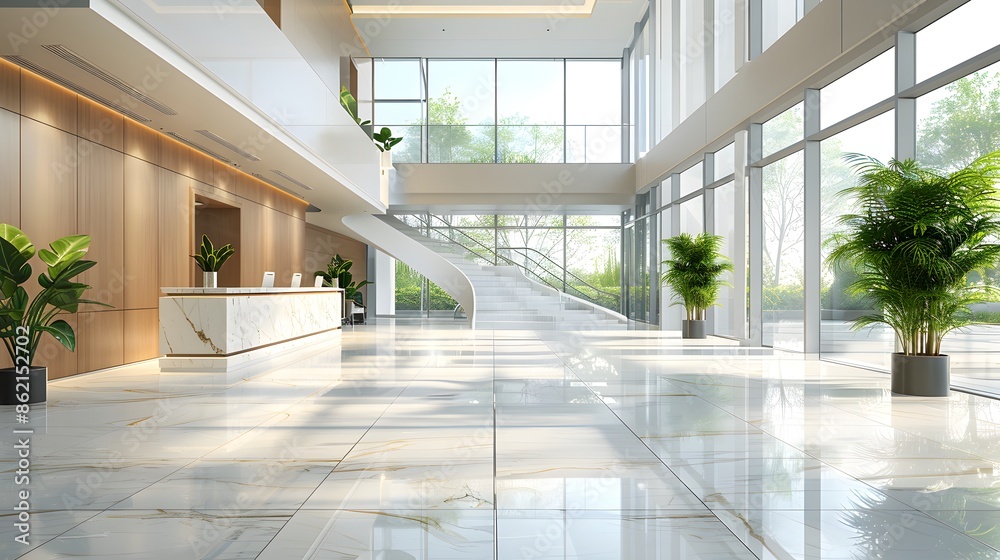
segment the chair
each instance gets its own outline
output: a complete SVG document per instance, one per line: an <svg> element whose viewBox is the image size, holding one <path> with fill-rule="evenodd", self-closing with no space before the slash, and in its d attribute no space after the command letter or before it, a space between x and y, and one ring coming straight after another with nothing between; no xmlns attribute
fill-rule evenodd
<svg viewBox="0 0 1000 560"><path fill-rule="evenodd" d="M366 324L366 311L365 306L359 304L352 300L348 301L350 323L353 325L356 323L356 317L360 315L360 321L362 324Z"/></svg>

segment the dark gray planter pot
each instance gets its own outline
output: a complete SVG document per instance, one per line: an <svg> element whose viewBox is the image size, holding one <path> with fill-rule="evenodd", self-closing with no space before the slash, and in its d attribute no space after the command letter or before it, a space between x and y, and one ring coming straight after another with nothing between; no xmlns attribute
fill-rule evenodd
<svg viewBox="0 0 1000 560"><path fill-rule="evenodd" d="M682 320L682 338L689 339L704 339L707 337L706 332L706 320Z"/></svg>
<svg viewBox="0 0 1000 560"><path fill-rule="evenodd" d="M933 397L945 397L949 396L950 380L950 359L948 355L934 356L910 356L895 352L892 356L891 367L891 392L903 395Z"/></svg>
<svg viewBox="0 0 1000 560"><path fill-rule="evenodd" d="M47 397L47 367L31 367L28 374L27 387L23 385L18 386L16 368L6 368L0 369L0 405L32 404L45 402ZM27 401L18 400L18 393L27 392L29 396Z"/></svg>

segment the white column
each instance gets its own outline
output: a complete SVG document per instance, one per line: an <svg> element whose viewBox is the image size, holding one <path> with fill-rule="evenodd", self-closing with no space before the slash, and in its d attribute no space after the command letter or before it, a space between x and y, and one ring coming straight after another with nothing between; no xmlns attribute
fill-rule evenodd
<svg viewBox="0 0 1000 560"><path fill-rule="evenodd" d="M376 302L375 314L379 316L391 316L395 315L395 259L385 253L376 250L375 282Z"/></svg>

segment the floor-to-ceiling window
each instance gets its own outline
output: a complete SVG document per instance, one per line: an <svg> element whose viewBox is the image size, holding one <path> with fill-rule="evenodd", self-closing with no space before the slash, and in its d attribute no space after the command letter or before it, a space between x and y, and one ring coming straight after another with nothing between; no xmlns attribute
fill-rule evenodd
<svg viewBox="0 0 1000 560"><path fill-rule="evenodd" d="M857 277L851 269L835 268L825 264L825 258L829 253L835 235L843 229L838 217L855 210L855 201L844 195L843 190L857 185L857 179L845 158L848 154L865 154L885 162L893 157L895 112L889 111L870 120L839 133L823 141L821 149L822 165L821 185L822 211L821 231L824 262L822 275L821 318L821 356L828 358L888 368L890 355L894 348L892 331L884 326L867 327L859 330L852 329L852 320L874 311L864 298L852 292L851 286Z"/></svg>
<svg viewBox="0 0 1000 560"><path fill-rule="evenodd" d="M995 31L995 23L1000 16L1000 3L988 0L973 0L916 34L917 55L916 60L917 78L938 87L917 98L917 158L924 164L949 172L962 168L979 156L1000 149L1000 61L996 48L1000 43L1000 38ZM994 303L975 305L971 310L978 324L949 334L943 341L943 351L951 356L953 383L1000 394L1000 353L997 343L1000 338L1000 298ZM1000 286L1000 262L982 272L970 275L969 282ZM958 64L963 64L970 70L963 78L945 83L937 76ZM984 60L965 62L989 50L994 49ZM919 91L929 89L918 84Z"/></svg>
<svg viewBox="0 0 1000 560"><path fill-rule="evenodd" d="M373 72L375 105L374 116L375 129L380 131L382 127L390 127L394 136L404 138L392 151L395 163L420 163L423 140L423 129L420 125L423 121L426 108L425 69L420 59L375 59Z"/></svg>
<svg viewBox="0 0 1000 560"><path fill-rule="evenodd" d="M393 151L396 163L619 163L623 162L622 59L402 59L373 59L374 123L376 131L385 125L404 139Z"/></svg>
<svg viewBox="0 0 1000 560"><path fill-rule="evenodd" d="M621 60L566 60L566 163L621 163L623 150Z"/></svg>
<svg viewBox="0 0 1000 560"><path fill-rule="evenodd" d="M486 60L434 60L428 60L427 161L431 163L483 163L495 161L496 156L496 61L492 59Z"/></svg>
<svg viewBox="0 0 1000 560"><path fill-rule="evenodd" d="M803 104L798 104L763 124L761 133L762 139L761 201L762 247L762 317L761 322L762 342L765 346L802 351L804 339L804 242L805 234L804 211L805 207L804 160L802 150L782 157L783 152L802 140L804 132ZM776 161L764 163L775 157L781 157Z"/></svg>

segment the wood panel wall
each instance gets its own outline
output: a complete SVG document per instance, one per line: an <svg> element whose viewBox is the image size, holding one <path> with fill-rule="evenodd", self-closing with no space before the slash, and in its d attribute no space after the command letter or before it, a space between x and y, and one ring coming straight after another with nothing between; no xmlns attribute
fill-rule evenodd
<svg viewBox="0 0 1000 560"><path fill-rule="evenodd" d="M369 279L367 268L367 245L358 241L314 225L307 224L305 233L304 246L305 260L302 267L307 271L303 275L303 283L312 281L313 273L320 270L325 270L331 258L337 254L354 262L351 270L353 281L358 282ZM368 286L362 288L366 305L368 301Z"/></svg>
<svg viewBox="0 0 1000 560"><path fill-rule="evenodd" d="M77 330L77 352L71 353L49 338L42 344L37 362L49 367L52 379L157 357L158 353L158 300L161 286L191 286L195 277L194 192L239 208L240 257L235 266L242 285L258 285L264 270L275 270L278 281L287 285L293 272L302 272L306 241L305 202L53 83L0 59L0 223L10 223L24 230L40 248L58 237L85 232L94 238L89 256L99 264L83 278L93 287L87 295L114 307L91 307L67 320ZM35 261L36 277L43 264ZM0 368L8 360L0 355Z"/></svg>

